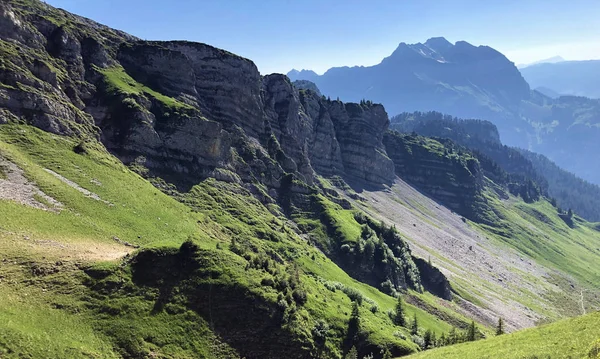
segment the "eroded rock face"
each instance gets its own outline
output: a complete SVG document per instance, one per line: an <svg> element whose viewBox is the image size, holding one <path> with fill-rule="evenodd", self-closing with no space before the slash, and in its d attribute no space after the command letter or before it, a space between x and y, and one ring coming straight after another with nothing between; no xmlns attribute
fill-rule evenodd
<svg viewBox="0 0 600 359"><path fill-rule="evenodd" d="M308 91L299 91L300 98L304 112L311 119L312 131L308 146L308 151L311 163L314 169L320 174L324 176L332 176L336 175L340 176L345 173L343 164L340 144L338 141L334 125L327 107L327 103L322 100L318 94Z"/></svg>
<svg viewBox="0 0 600 359"><path fill-rule="evenodd" d="M419 136L407 135L389 131L385 135L383 141L389 154L395 165L396 174L419 188L449 208L469 218L474 218L476 214L476 205L482 200L480 192L483 186L483 174L478 161L474 158L453 155L452 150L444 147L442 143Z"/></svg>
<svg viewBox="0 0 600 359"><path fill-rule="evenodd" d="M314 91L295 88L286 76L277 74L262 77L252 61L208 45L182 41L153 42L143 41L95 23L40 4L46 16L34 15L13 5L0 7L0 36L11 43L1 46L8 69L0 72L0 79L5 86L0 89L0 106L13 116L2 116L4 123L15 116L45 130L60 134L91 135L102 140L106 147L126 163L135 162L161 173L168 172L192 182L215 175L234 181L259 182L270 188L279 188L284 174L292 174L308 184L314 183L315 175L348 177L356 181L379 185L392 182L395 167L387 155L381 139L390 122L382 106L369 103L351 104L327 100ZM48 18L68 18L62 27ZM223 175L231 171L237 175Z"/></svg>
<svg viewBox="0 0 600 359"><path fill-rule="evenodd" d="M198 94L198 103L203 114L208 118L218 122L222 122L226 127L236 125L240 127L251 136L256 137L262 133L264 124L261 93L262 81L260 74L254 63L249 60L220 49L204 44L181 41L164 42L165 47L183 54L188 58L194 71L195 88Z"/></svg>
<svg viewBox="0 0 600 359"><path fill-rule="evenodd" d="M335 101L330 101L327 108L336 130L336 134L341 150L341 154L346 174L369 183L383 184L392 182L394 177L394 165L392 161L387 155L382 141L383 136L389 125L389 119L382 105L345 103Z"/></svg>
<svg viewBox="0 0 600 359"><path fill-rule="evenodd" d="M419 271L423 287L429 292L441 298L448 300L452 300L452 288L448 280L439 269L435 267L430 263L421 258L413 257L413 260Z"/></svg>

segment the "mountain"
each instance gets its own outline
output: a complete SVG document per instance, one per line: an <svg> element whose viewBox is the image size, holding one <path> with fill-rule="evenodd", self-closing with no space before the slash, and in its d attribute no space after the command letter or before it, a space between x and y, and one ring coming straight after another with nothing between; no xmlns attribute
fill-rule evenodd
<svg viewBox="0 0 600 359"><path fill-rule="evenodd" d="M600 149L597 141L600 106L596 100L568 96L554 99L543 94L566 94L563 88L535 81L528 84L523 77L539 68L564 66L570 62L536 65L523 69L523 75L504 55L487 46L475 46L463 41L453 44L442 38L433 38L424 43L412 44L401 43L393 53L379 64L368 67L344 67L332 68L321 76L305 78L315 83L324 95L347 101L359 101L364 98L383 104L391 115L407 112L422 111L435 111L463 118L478 118L491 121L497 126L503 142L510 146L525 148L545 155L562 167L593 183L600 184L600 173L596 154ZM530 84L534 88L545 86L555 91L531 91ZM288 74L294 79L302 79L301 73L296 72Z"/></svg>
<svg viewBox="0 0 600 359"><path fill-rule="evenodd" d="M287 73L289 74L287 74L291 81L295 81L300 79L303 80L311 81L319 76L318 74L311 70L305 70L305 69L298 71L299 70L292 69L292 70Z"/></svg>
<svg viewBox="0 0 600 359"><path fill-rule="evenodd" d="M500 165L453 141L391 131L386 108L371 101L345 102L324 97L281 74L261 76L253 61L205 44L183 41L146 41L34 0L11 0L0 3L0 296L0 356L10 358L283 358L394 357L489 336L500 317L510 332L600 308L600 269L589 264L600 261L598 226L571 212L563 213L544 195L542 179L510 175ZM447 342L433 341L433 337L453 337Z"/></svg>
<svg viewBox="0 0 600 359"><path fill-rule="evenodd" d="M549 88L560 94L586 97L596 99L600 98L600 85L598 85L600 78L600 60L588 60L586 61L566 61L555 63L543 63L526 67L521 69L521 73L528 83L533 87L544 87Z"/></svg>
<svg viewBox="0 0 600 359"><path fill-rule="evenodd" d="M562 95L557 92L547 87L542 86L535 88L535 92L536 91L550 98L555 99L559 98Z"/></svg>
<svg viewBox="0 0 600 359"><path fill-rule="evenodd" d="M391 118L391 128L406 133L415 133L425 136L437 138L447 138L476 152L487 157L512 176L524 175L533 180L539 185L543 193L555 200L559 207L566 209L571 209L590 221L600 221L600 187L590 183L561 168L544 156L526 150L505 146L500 141L497 129L490 121L456 119L451 116L435 112L423 113L404 113ZM486 162L485 158L480 158L480 162Z"/></svg>
<svg viewBox="0 0 600 359"><path fill-rule="evenodd" d="M530 66L547 63L556 63L563 62L566 60L560 56L554 56L549 58L536 61L526 64L521 64L517 65L517 68L522 69Z"/></svg>
<svg viewBox="0 0 600 359"><path fill-rule="evenodd" d="M419 110L433 110L469 118L493 118L504 124L501 130L524 125L515 118L521 100L528 98L530 94L530 88L514 65L500 53L489 47L484 46L476 47L462 40L453 44L442 38L433 38L424 43L412 44L401 43L395 51L378 65L367 67L349 67L332 68L319 77L304 78L315 83L323 94L347 101L357 101L367 99L384 104L391 114ZM292 79L302 79L302 73L294 72L287 74ZM527 139L523 137L515 140L525 144Z"/></svg>

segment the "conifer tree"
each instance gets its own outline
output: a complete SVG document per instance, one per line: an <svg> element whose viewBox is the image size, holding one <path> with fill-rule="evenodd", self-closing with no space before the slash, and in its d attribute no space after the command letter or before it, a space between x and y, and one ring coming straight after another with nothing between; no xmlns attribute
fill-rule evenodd
<svg viewBox="0 0 600 359"><path fill-rule="evenodd" d="M432 336L433 336L432 332L428 329L425 333L423 338L424 340L424 349L427 349L433 346Z"/></svg>
<svg viewBox="0 0 600 359"><path fill-rule="evenodd" d="M388 347L386 346L382 351L382 359L392 359L392 355Z"/></svg>
<svg viewBox="0 0 600 359"><path fill-rule="evenodd" d="M467 331L466 341L475 341L476 339L476 326L474 321L472 321Z"/></svg>
<svg viewBox="0 0 600 359"><path fill-rule="evenodd" d="M413 335L417 335L418 333L418 320L415 312L413 319L411 329L411 334Z"/></svg>
<svg viewBox="0 0 600 359"><path fill-rule="evenodd" d="M353 346L348 352L345 357L345 359L358 359L358 353L356 347Z"/></svg>
<svg viewBox="0 0 600 359"><path fill-rule="evenodd" d="M500 335L505 334L503 318L502 320L501 316L498 321L498 324L496 330L496 335Z"/></svg>
<svg viewBox="0 0 600 359"><path fill-rule="evenodd" d="M455 344L458 342L458 338L455 327L452 327L452 328L449 333L448 338L448 343L446 344Z"/></svg>
<svg viewBox="0 0 600 359"><path fill-rule="evenodd" d="M361 320L360 319L359 305L355 300L352 304L352 313L348 323L348 328L346 340L346 348L354 345L356 341L358 335L360 331Z"/></svg>
<svg viewBox="0 0 600 359"><path fill-rule="evenodd" d="M406 325L406 320L404 310L404 304L401 296L399 294L395 309L395 314L394 321L396 325L405 327Z"/></svg>

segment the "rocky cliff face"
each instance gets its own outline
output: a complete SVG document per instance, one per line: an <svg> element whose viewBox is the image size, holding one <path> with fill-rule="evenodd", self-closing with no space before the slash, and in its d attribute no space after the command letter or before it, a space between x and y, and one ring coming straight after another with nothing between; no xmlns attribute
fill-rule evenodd
<svg viewBox="0 0 600 359"><path fill-rule="evenodd" d="M451 146L447 146L435 140L415 135L405 135L395 132L386 132L384 139L384 143L389 154L395 165L396 173L448 207L464 216L472 219L476 218L476 208L483 186L483 173L480 167L478 160L466 153L459 153Z"/></svg>
<svg viewBox="0 0 600 359"><path fill-rule="evenodd" d="M284 173L291 173L310 184L316 174L344 176L373 184L389 183L394 177L393 164L386 154L381 140L390 122L382 106L367 104L348 104L325 100L314 92L295 88L285 75L262 76L251 61L208 45L181 41L155 42L143 41L40 3L30 6L14 1L0 6L0 25L2 60L0 105L2 122L21 120L57 134L91 135L102 140L106 147L127 163L135 163L164 176L178 177L191 183L208 176L216 176L229 181L260 182L271 188L278 188ZM63 25L55 19L69 18Z"/></svg>
<svg viewBox="0 0 600 359"><path fill-rule="evenodd" d="M337 135L341 148L342 158L346 172L356 178L372 183L388 183L394 179L394 165L387 155L382 141L384 133L389 125L389 119L382 105L374 105L369 103L357 104L353 103L345 104L335 101L328 103L328 109L336 130Z"/></svg>

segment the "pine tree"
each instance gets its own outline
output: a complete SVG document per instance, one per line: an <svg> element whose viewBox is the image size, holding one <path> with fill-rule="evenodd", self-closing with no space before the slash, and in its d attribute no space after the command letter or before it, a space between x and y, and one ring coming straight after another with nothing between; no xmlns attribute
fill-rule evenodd
<svg viewBox="0 0 600 359"><path fill-rule="evenodd" d="M404 304L401 296L398 296L398 298L395 309L395 314L394 321L396 325L405 327L406 325L406 320L404 310Z"/></svg>
<svg viewBox="0 0 600 359"><path fill-rule="evenodd" d="M432 334L431 330L428 329L425 333L423 338L424 340L424 349L427 349L433 346L432 338Z"/></svg>
<svg viewBox="0 0 600 359"><path fill-rule="evenodd" d="M382 351L382 359L392 359L392 355L388 347L386 346Z"/></svg>
<svg viewBox="0 0 600 359"><path fill-rule="evenodd" d="M345 357L345 359L358 359L358 353L356 347L353 346L348 352Z"/></svg>
<svg viewBox="0 0 600 359"><path fill-rule="evenodd" d="M418 333L418 320L415 312L413 319L411 329L411 334L413 335L417 335Z"/></svg>
<svg viewBox="0 0 600 359"><path fill-rule="evenodd" d="M458 342L458 338L456 330L455 326L454 328L453 326L449 333L448 338L448 343L446 344L451 344L449 345L455 344Z"/></svg>
<svg viewBox="0 0 600 359"><path fill-rule="evenodd" d="M505 334L504 325L503 319L500 317L498 321L498 323L496 331L496 335L500 335Z"/></svg>
<svg viewBox="0 0 600 359"><path fill-rule="evenodd" d="M442 333L442 334L439 339L437 343L437 346L444 346L448 344L448 342L445 333Z"/></svg>
<svg viewBox="0 0 600 359"><path fill-rule="evenodd" d="M352 312L351 316L349 320L346 341L346 348L350 347L350 346L355 344L358 335L360 331L361 320L360 318L359 305L355 300L352 304Z"/></svg>
<svg viewBox="0 0 600 359"><path fill-rule="evenodd" d="M476 339L476 326L474 321L472 321L467 331L466 341L475 341Z"/></svg>

